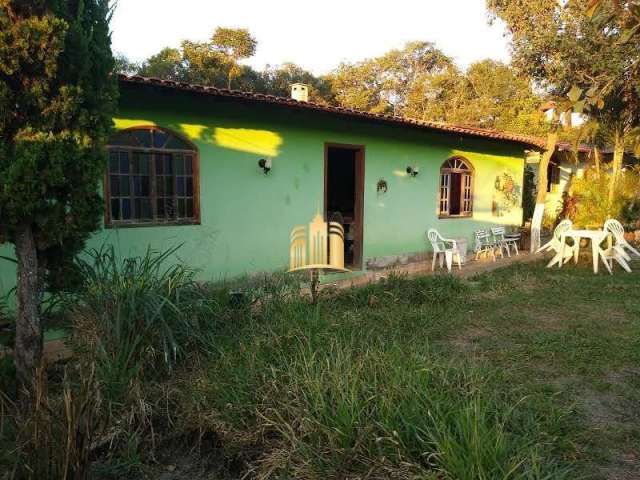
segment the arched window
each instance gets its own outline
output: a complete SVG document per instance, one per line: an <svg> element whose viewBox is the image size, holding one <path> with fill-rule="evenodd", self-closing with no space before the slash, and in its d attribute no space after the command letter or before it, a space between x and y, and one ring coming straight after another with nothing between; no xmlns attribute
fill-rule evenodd
<svg viewBox="0 0 640 480"><path fill-rule="evenodd" d="M147 126L122 130L112 137L108 145L109 160L108 173L105 183L106 215L106 225L135 224L168 224L197 223L199 219L199 195L198 160L197 149L193 144L171 132L154 126Z"/></svg>
<svg viewBox="0 0 640 480"><path fill-rule="evenodd" d="M465 159L461 157L452 157L443 163L440 173L439 212L441 217L454 217L471 216L473 207L473 169L470 163Z"/></svg>

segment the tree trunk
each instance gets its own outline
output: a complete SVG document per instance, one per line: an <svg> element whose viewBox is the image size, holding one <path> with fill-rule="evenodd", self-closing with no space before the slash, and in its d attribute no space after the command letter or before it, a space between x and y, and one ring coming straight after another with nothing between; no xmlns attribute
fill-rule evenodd
<svg viewBox="0 0 640 480"><path fill-rule="evenodd" d="M37 252L32 227L27 225L18 228L15 238L15 250L17 261L17 285L16 289L17 303L16 333L14 355L19 386L31 388L34 369L40 365L43 347L43 334L40 316L40 305L42 285L42 275L39 276Z"/></svg>
<svg viewBox="0 0 640 480"><path fill-rule="evenodd" d="M601 173L601 160L600 151L598 147L594 147L593 154L594 152L594 158L596 174L596 175L599 180Z"/></svg>
<svg viewBox="0 0 640 480"><path fill-rule="evenodd" d="M547 191L548 175L548 167L551 159L555 151L556 144L559 136L556 129L548 134L547 139L547 144L545 150L541 156L539 165L537 182L536 203L545 203Z"/></svg>
<svg viewBox="0 0 640 480"><path fill-rule="evenodd" d="M610 182L608 200L609 208L612 209L613 202L621 171L624 154L624 135L617 131L614 137L614 148Z"/></svg>
<svg viewBox="0 0 640 480"><path fill-rule="evenodd" d="M531 252L536 252L540 246L540 239L541 227L544 211L547 191L548 175L548 167L551 159L555 151L556 145L558 138L558 126L554 125L552 131L548 133L546 147L541 157L538 168L536 200L536 204L531 226L531 237L530 246ZM557 118L554 118L554 124L557 124Z"/></svg>

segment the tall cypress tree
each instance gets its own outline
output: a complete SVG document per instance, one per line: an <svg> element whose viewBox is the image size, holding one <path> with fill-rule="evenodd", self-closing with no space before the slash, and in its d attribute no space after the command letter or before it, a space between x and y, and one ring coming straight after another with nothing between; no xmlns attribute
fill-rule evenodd
<svg viewBox="0 0 640 480"><path fill-rule="evenodd" d="M18 380L28 387L34 367L38 366L42 355L43 329L40 313L41 298L48 284L82 248L89 234L98 227L102 208L99 188L105 165L104 144L111 128L117 96L117 79L112 73L114 62L110 46L109 22L111 13L109 0L0 0L0 232L7 241L14 244L17 263L17 295L15 358Z"/></svg>

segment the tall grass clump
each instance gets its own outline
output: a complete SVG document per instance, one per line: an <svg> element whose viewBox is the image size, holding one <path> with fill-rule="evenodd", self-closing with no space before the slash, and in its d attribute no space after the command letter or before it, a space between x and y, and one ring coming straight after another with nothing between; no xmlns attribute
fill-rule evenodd
<svg viewBox="0 0 640 480"><path fill-rule="evenodd" d="M279 352L263 338L264 351L251 351L221 359L215 368L214 397L224 396L224 405L218 404L221 412L237 427L244 426L232 420L234 416L247 420L252 417L241 409L254 410L260 438L269 439L261 456L254 466L260 474L296 478L424 478L468 479L565 478L566 470L547 458L548 446L537 428L542 417L522 399L511 397L495 389L495 374L478 367L446 360L430 352L429 348L397 342L369 341L367 348L353 335L350 340L323 336L324 346L320 346L320 339L299 334L289 339L289 346ZM251 383L243 370L249 366L258 367ZM246 347L261 348L254 344Z"/></svg>
<svg viewBox="0 0 640 480"><path fill-rule="evenodd" d="M360 288L347 289L337 293L337 300L344 306L394 306L398 304L407 305L437 307L441 306L445 308L452 305L452 300L457 302L465 300L468 290L467 285L459 278L452 275L439 275L410 278L406 275L391 273L388 278L384 278L379 281Z"/></svg>
<svg viewBox="0 0 640 480"><path fill-rule="evenodd" d="M193 418L209 418L213 410L225 448L231 452L257 451L244 468L262 478L419 478L466 479L565 478L566 471L549 458L550 442L540 427L544 413L532 406L527 399L506 389L499 372L444 355L430 340L443 322L451 325L469 300L467 284L451 276L414 279L395 277L361 288L335 292L335 296L323 296L316 306L296 296L256 315L232 337L222 341L204 376L189 381L183 394L193 402L182 402L201 410L199 416L190 411Z"/></svg>
<svg viewBox="0 0 640 480"><path fill-rule="evenodd" d="M125 392L131 380L153 370L168 371L215 326L214 303L200 284L196 283L194 270L175 260L174 256L180 246L160 252L149 249L140 257L120 258L111 246L91 251L88 256L77 260L83 283L81 290L72 297L69 307L73 312L75 344L79 346L80 353L89 353L95 356L98 377L108 389L107 393L117 397Z"/></svg>
<svg viewBox="0 0 640 480"><path fill-rule="evenodd" d="M31 401L14 400L0 390L0 447L0 467L6 469L4 478L29 479L79 479L88 478L91 470L91 453L101 419L101 397L94 370L75 369L64 369L64 375L60 384L49 385L46 368L43 364L35 370ZM52 387L59 387L53 392Z"/></svg>

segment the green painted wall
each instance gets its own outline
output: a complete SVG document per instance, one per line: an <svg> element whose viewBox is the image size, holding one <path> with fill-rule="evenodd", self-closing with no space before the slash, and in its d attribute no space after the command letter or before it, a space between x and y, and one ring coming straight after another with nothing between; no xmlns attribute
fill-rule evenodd
<svg viewBox="0 0 640 480"><path fill-rule="evenodd" d="M337 117L321 112L306 112L269 105L259 105L212 97L198 97L182 92L162 92L146 87L126 87L122 90L120 113L115 123L117 128L153 124L176 131L190 138L200 150L201 225L193 226L122 228L100 230L89 243L89 247L98 247L105 242L114 243L121 255L141 254L149 244L158 249L181 243L180 260L200 269L202 279L214 280L252 272L280 269L287 266L289 233L294 225L308 223L323 201L325 142L365 145L364 237L364 258L425 251L424 231L435 226L445 235L472 237L473 230L483 226L521 224L522 211L518 206L502 217L492 215L496 176L508 173L522 186L524 145L471 138ZM474 218L439 220L437 216L439 167L451 155L464 155L475 167ZM0 288L6 290L13 282L13 267L1 260ZM258 160L267 156L273 158L273 170L265 176L257 165ZM376 192L378 179L386 179L389 189L384 195ZM418 166L421 173L416 177L409 177L405 171L407 165ZM0 247L0 256L10 250Z"/></svg>

